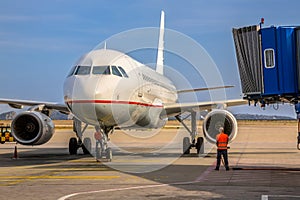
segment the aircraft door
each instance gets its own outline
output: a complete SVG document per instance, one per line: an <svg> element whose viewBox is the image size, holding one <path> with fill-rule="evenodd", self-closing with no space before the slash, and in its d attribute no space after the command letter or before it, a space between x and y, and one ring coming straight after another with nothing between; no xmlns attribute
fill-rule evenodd
<svg viewBox="0 0 300 200"><path fill-rule="evenodd" d="M277 53L276 33L276 29L275 27L272 27L264 29L261 30L262 38L262 56L263 72L264 82L263 80L264 88L264 94L268 95L279 94L280 88L279 75L277 56L276 51Z"/></svg>

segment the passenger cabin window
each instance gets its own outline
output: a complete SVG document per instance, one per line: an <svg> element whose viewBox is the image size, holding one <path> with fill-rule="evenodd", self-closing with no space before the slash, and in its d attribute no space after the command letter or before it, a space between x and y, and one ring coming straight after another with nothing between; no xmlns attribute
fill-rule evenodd
<svg viewBox="0 0 300 200"><path fill-rule="evenodd" d="M267 68L271 68L275 67L275 60L274 49L265 49L264 53L265 63L265 67Z"/></svg>
<svg viewBox="0 0 300 200"><path fill-rule="evenodd" d="M89 66L78 66L75 72L75 75L89 75L91 70L91 67Z"/></svg>
<svg viewBox="0 0 300 200"><path fill-rule="evenodd" d="M94 66L92 72L94 75L98 75L102 74L107 75L111 74L110 69L110 67L108 66Z"/></svg>
<svg viewBox="0 0 300 200"><path fill-rule="evenodd" d="M118 66L118 68L124 77L128 78L128 76L126 72L122 67Z"/></svg>
<svg viewBox="0 0 300 200"><path fill-rule="evenodd" d="M112 74L122 77L122 75L116 66L111 66L112 68Z"/></svg>

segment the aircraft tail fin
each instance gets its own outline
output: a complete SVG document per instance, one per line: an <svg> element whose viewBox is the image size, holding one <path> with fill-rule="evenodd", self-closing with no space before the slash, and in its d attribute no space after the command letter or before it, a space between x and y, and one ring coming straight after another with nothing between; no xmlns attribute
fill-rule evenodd
<svg viewBox="0 0 300 200"><path fill-rule="evenodd" d="M158 49L157 54L156 71L157 72L161 74L163 74L164 64L164 52L163 54L164 48L164 32L165 14L163 10L161 12L160 26L159 33Z"/></svg>

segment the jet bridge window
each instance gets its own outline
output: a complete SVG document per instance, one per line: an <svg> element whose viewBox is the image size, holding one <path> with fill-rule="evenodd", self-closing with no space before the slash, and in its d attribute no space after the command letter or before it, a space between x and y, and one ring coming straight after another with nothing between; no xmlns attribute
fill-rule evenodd
<svg viewBox="0 0 300 200"><path fill-rule="evenodd" d="M123 75L124 77L128 78L128 76L126 72L122 67L118 66L118 68Z"/></svg>
<svg viewBox="0 0 300 200"><path fill-rule="evenodd" d="M91 68L90 66L78 66L75 72L75 75L86 75L90 74Z"/></svg>
<svg viewBox="0 0 300 200"><path fill-rule="evenodd" d="M111 66L112 68L112 74L122 77L122 75L116 66Z"/></svg>
<svg viewBox="0 0 300 200"><path fill-rule="evenodd" d="M264 52L264 57L265 67L267 68L271 68L275 67L275 60L274 49L265 49Z"/></svg>
<svg viewBox="0 0 300 200"><path fill-rule="evenodd" d="M111 74L110 69L110 67L108 66L94 66L92 72L94 75L98 75L102 74L107 75Z"/></svg>

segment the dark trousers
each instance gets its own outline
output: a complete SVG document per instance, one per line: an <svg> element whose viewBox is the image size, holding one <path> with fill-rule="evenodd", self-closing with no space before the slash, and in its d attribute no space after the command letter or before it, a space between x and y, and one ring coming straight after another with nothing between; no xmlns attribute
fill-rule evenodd
<svg viewBox="0 0 300 200"><path fill-rule="evenodd" d="M227 150L217 150L217 160L216 169L219 169L221 161L221 156L223 156L225 167L227 169L229 169L228 162L228 157Z"/></svg>

